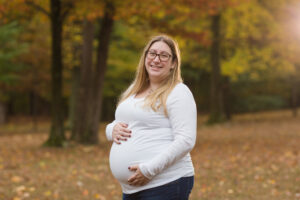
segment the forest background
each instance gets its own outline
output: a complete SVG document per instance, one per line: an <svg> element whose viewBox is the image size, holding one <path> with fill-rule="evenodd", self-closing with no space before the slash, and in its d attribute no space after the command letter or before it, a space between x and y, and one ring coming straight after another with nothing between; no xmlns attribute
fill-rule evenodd
<svg viewBox="0 0 300 200"><path fill-rule="evenodd" d="M106 147L102 125L114 119L114 110L120 94L126 89L133 79L138 62L145 45L151 37L160 34L168 34L178 41L182 56L182 73L184 81L193 92L197 105L199 116L208 116L200 123L206 125L234 122L235 116L266 111L278 111L285 110L283 116L292 121L297 119L297 111L300 101L300 2L296 0L162 0L133 1L128 0L0 0L0 126L4 127L0 133L14 135L8 126L19 127L18 119L28 119L33 132L39 132L39 128L46 122L50 125L42 132L47 135L41 142L44 146L67 147L74 143L89 145L97 144Z"/></svg>
<svg viewBox="0 0 300 200"><path fill-rule="evenodd" d="M0 73L0 123L4 123L10 116L21 115L33 116L34 122L41 116L51 116L52 123L48 145L60 146L65 139L64 129L72 130L72 139L87 143L97 143L98 125L100 121L109 121L113 119L115 106L119 96L132 80L143 48L150 37L162 33L171 35L178 40L182 54L182 70L184 81L192 89L200 113L210 113L209 123L222 122L231 118L232 114L239 113L290 108L296 117L299 98L300 63L299 59L300 47L299 2L286 0L266 1L251 0L239 1L228 0L220 1L196 1L188 0L168 1L93 1L40 1L20 0L2 1L0 9L1 13L0 38L1 42ZM64 121L69 122L65 126Z"/></svg>

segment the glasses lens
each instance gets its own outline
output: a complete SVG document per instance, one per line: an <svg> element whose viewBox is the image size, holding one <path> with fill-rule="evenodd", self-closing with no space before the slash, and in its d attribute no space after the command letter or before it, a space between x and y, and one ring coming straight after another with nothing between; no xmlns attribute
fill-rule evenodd
<svg viewBox="0 0 300 200"><path fill-rule="evenodd" d="M156 56L159 56L159 59L162 61L168 61L171 56L167 54L163 53L164 54L158 54L155 52L150 51L147 53L147 57L150 59L155 59Z"/></svg>
<svg viewBox="0 0 300 200"><path fill-rule="evenodd" d="M160 57L161 61L167 61L169 59L169 55L165 54L161 54Z"/></svg>
<svg viewBox="0 0 300 200"><path fill-rule="evenodd" d="M148 54L148 58L152 59L156 57L156 53L154 52L148 52L147 56Z"/></svg>

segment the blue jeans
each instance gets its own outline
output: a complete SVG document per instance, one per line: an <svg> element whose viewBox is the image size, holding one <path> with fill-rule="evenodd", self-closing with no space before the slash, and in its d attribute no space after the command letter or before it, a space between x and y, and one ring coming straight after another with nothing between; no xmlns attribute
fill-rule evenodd
<svg viewBox="0 0 300 200"><path fill-rule="evenodd" d="M181 178L161 186L156 187L144 190L131 194L124 194L123 192L123 200L188 200L190 194L194 184L194 176L190 176L192 177L183 177Z"/></svg>

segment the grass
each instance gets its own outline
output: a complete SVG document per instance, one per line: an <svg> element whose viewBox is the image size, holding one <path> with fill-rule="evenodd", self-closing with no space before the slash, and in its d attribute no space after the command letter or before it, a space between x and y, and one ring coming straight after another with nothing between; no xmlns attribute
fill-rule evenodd
<svg viewBox="0 0 300 200"><path fill-rule="evenodd" d="M192 156L196 172L194 188L190 200L271 200L300 200L300 117L292 118L290 111L271 112L239 115L234 117L232 121L224 124L211 126L204 126L205 117L199 117L197 144L192 152ZM121 189L116 180L112 177L108 163L108 158L110 145L106 140L103 132L105 124L101 124L100 139L102 143L98 146L85 146L72 144L65 148L60 149L41 146L46 139L50 123L46 120L40 121L34 131L31 122L22 118L13 120L8 124L0 128L0 200L18 200L22 199L43 200L49 199L70 200L88 200L93 199L108 200L121 199Z"/></svg>

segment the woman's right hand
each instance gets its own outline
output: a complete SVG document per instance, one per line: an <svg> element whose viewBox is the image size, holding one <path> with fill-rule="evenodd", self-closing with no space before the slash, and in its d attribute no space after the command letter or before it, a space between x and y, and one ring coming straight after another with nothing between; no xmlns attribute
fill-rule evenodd
<svg viewBox="0 0 300 200"><path fill-rule="evenodd" d="M120 122L116 124L113 128L112 135L113 141L117 143L117 144L121 144L120 140L125 141L127 140L127 138L131 137L131 130L127 129L128 125L129 124L122 123Z"/></svg>

